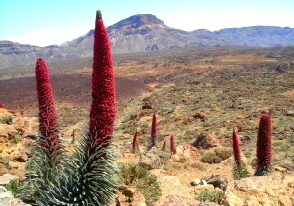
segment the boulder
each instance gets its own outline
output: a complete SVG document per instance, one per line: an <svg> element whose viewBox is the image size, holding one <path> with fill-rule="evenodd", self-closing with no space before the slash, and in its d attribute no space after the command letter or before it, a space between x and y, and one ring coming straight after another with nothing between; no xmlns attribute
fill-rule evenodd
<svg viewBox="0 0 294 206"><path fill-rule="evenodd" d="M208 177L202 177L201 180L205 180L207 183L208 184L212 184L215 188L217 187L224 191L226 190L228 183L228 181L226 177L218 175L214 176Z"/></svg>
<svg viewBox="0 0 294 206"><path fill-rule="evenodd" d="M200 113L196 113L196 114L192 116L196 119L200 119L202 122L206 122L208 119L207 115L204 113L202 112L198 112Z"/></svg>
<svg viewBox="0 0 294 206"><path fill-rule="evenodd" d="M202 133L201 133L192 144L195 147L199 149L208 149L213 147L217 147L220 146L220 143L216 136L214 132L207 131Z"/></svg>
<svg viewBox="0 0 294 206"><path fill-rule="evenodd" d="M168 184L172 186L172 185L174 186L178 186L182 185L182 184L178 177L176 176L163 176L161 180L161 183L166 184Z"/></svg>
<svg viewBox="0 0 294 206"><path fill-rule="evenodd" d="M151 206L198 206L199 202L200 203L199 201L192 198L187 197L178 195L169 195L151 204Z"/></svg>
<svg viewBox="0 0 294 206"><path fill-rule="evenodd" d="M134 188L127 188L120 192L119 191L118 198L119 202L121 206L146 206L144 195L138 190Z"/></svg>
<svg viewBox="0 0 294 206"><path fill-rule="evenodd" d="M186 144L187 145L183 145L177 146L176 150L176 154L172 155L171 157L172 161L176 162L180 162L184 163L186 162L200 160L201 158L201 156L196 148L190 145Z"/></svg>
<svg viewBox="0 0 294 206"><path fill-rule="evenodd" d="M31 155L31 151L35 143L35 141L27 138L25 138L18 144L14 150L10 155L10 160L14 161L25 162L26 162Z"/></svg>
<svg viewBox="0 0 294 206"><path fill-rule="evenodd" d="M170 158L170 154L162 151L162 150L155 147L152 147L150 150L145 153L142 154L139 161L139 165L150 170L150 169L154 169L159 168L163 165L167 163L167 160L168 162Z"/></svg>
<svg viewBox="0 0 294 206"><path fill-rule="evenodd" d="M193 186L196 186L201 184L201 180L200 179L196 179L194 180L190 183L192 187Z"/></svg>
<svg viewBox="0 0 294 206"><path fill-rule="evenodd" d="M2 186L0 186L0 205L7 206L30 206L30 205L23 203L20 199L14 198L13 194L11 193L13 192L8 191Z"/></svg>
<svg viewBox="0 0 294 206"><path fill-rule="evenodd" d="M240 180L236 180L229 182L227 188L225 196L225 200L226 204L230 206L237 205L232 203L232 195L234 200L239 199L238 202L242 202L245 204L238 204L246 206L261 205L273 205L294 206L294 186L293 188L294 176L292 175L286 175L279 172L273 172L266 176L255 176L244 178Z"/></svg>
<svg viewBox="0 0 294 206"><path fill-rule="evenodd" d="M13 179L19 178L19 177L8 174L3 174L5 175L0 176L0 185L5 185L9 184L9 182Z"/></svg>
<svg viewBox="0 0 294 206"><path fill-rule="evenodd" d="M205 182L201 182L201 185L198 185L195 187L193 189L194 194L197 195L201 192L206 191L211 191L209 192L215 191L215 188L212 186L214 185L208 184L204 181Z"/></svg>
<svg viewBox="0 0 294 206"><path fill-rule="evenodd" d="M223 203L224 206L243 206L244 204L244 202L239 198L231 191L229 191L225 193L225 201Z"/></svg>

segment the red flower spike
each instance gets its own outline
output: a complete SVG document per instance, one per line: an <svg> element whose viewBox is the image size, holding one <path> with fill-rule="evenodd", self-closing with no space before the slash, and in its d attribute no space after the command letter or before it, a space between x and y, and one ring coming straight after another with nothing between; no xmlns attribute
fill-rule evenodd
<svg viewBox="0 0 294 206"><path fill-rule="evenodd" d="M272 133L271 116L268 114L262 114L260 119L258 132L257 141L257 164L256 171L254 175L257 176L262 176L268 173L270 165L271 165L272 153L272 145L271 141L272 137Z"/></svg>
<svg viewBox="0 0 294 206"><path fill-rule="evenodd" d="M157 118L156 114L153 114L152 122L151 133L151 147L152 147L156 146L157 136Z"/></svg>
<svg viewBox="0 0 294 206"><path fill-rule="evenodd" d="M170 141L170 145L171 153L174 154L176 153L176 149L174 136L172 135L171 134Z"/></svg>
<svg viewBox="0 0 294 206"><path fill-rule="evenodd" d="M111 140L111 136L114 129L114 123L116 114L115 95L115 84L110 42L106 29L103 22L101 12L98 10L96 14L96 18L94 40L94 54L93 61L92 84L92 102L90 111L89 134L89 138L93 140L98 144L103 144L106 148Z"/></svg>
<svg viewBox="0 0 294 206"><path fill-rule="evenodd" d="M56 111L54 104L53 94L51 86L49 72L48 68L44 59L40 58L38 58L36 64L35 72L36 74L37 90L39 106L39 128L41 135L42 138L51 139L50 141L53 141L58 138L58 134L59 134Z"/></svg>
<svg viewBox="0 0 294 206"><path fill-rule="evenodd" d="M3 103L0 99L0 108L3 108Z"/></svg>
<svg viewBox="0 0 294 206"><path fill-rule="evenodd" d="M166 147L166 141L164 141L162 149L162 151L165 151Z"/></svg>
<svg viewBox="0 0 294 206"><path fill-rule="evenodd" d="M232 140L233 144L234 159L237 165L237 166L241 167L241 156L240 152L239 139L238 135L235 130L235 128L233 128Z"/></svg>
<svg viewBox="0 0 294 206"><path fill-rule="evenodd" d="M138 132L136 131L133 138L132 147L133 150L139 149L138 142L137 138Z"/></svg>

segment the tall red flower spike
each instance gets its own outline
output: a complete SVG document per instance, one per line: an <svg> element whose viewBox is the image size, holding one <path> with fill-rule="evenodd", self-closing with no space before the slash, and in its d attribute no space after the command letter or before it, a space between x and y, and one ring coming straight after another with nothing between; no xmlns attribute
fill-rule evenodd
<svg viewBox="0 0 294 206"><path fill-rule="evenodd" d="M139 146L137 136L138 136L138 132L136 131L133 138L132 146L132 150L134 151L139 150Z"/></svg>
<svg viewBox="0 0 294 206"><path fill-rule="evenodd" d="M271 116L268 114L262 114L260 119L258 132L257 141L257 165L256 170L254 175L257 176L262 176L268 173L270 168L272 156L272 145L271 141L272 137L272 133Z"/></svg>
<svg viewBox="0 0 294 206"><path fill-rule="evenodd" d="M3 108L3 103L0 99L0 108Z"/></svg>
<svg viewBox="0 0 294 206"><path fill-rule="evenodd" d="M239 138L235 130L235 128L233 128L232 140L233 144L234 159L238 167L241 167L241 158L240 149L239 142Z"/></svg>
<svg viewBox="0 0 294 206"><path fill-rule="evenodd" d="M51 86L49 72L48 68L44 59L40 58L38 58L36 64L35 72L36 74L37 90L39 106L39 129L41 134L41 138L45 138L49 139L50 137L50 141L54 141L58 136L59 132L58 127L56 111L54 104L53 94Z"/></svg>
<svg viewBox="0 0 294 206"><path fill-rule="evenodd" d="M172 154L175 154L176 152L175 140L173 135L171 135L170 140L170 149Z"/></svg>
<svg viewBox="0 0 294 206"><path fill-rule="evenodd" d="M93 140L98 144L103 144L106 148L111 140L111 136L114 129L114 123L116 114L115 95L115 83L111 50L108 34L103 22L101 12L98 10L96 14L95 30L94 39L94 54L93 61L92 84L92 102L90 111L89 134L89 138Z"/></svg>
<svg viewBox="0 0 294 206"><path fill-rule="evenodd" d="M156 146L157 136L157 118L156 114L153 114L152 122L151 133L151 147L152 147Z"/></svg>

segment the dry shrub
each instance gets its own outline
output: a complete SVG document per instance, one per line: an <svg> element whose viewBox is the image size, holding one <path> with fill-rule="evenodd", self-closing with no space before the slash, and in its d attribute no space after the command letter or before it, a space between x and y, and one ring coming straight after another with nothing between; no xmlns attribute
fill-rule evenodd
<svg viewBox="0 0 294 206"><path fill-rule="evenodd" d="M228 147L216 147L209 150L204 153L202 158L201 161L207 163L218 163L222 161L227 159L232 156L233 152L232 148Z"/></svg>
<svg viewBox="0 0 294 206"><path fill-rule="evenodd" d="M183 167L184 165L182 163L178 162L170 162L169 167L172 169L180 170L184 168Z"/></svg>
<svg viewBox="0 0 294 206"><path fill-rule="evenodd" d="M197 169L201 171L205 171L207 167L207 164L203 162L197 161L193 161L191 162L187 162L185 165L186 168L190 168Z"/></svg>

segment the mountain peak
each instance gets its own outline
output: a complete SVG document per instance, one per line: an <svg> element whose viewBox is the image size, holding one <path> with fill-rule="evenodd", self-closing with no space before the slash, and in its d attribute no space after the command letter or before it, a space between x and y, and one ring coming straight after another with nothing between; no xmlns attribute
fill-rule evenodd
<svg viewBox="0 0 294 206"><path fill-rule="evenodd" d="M122 20L115 24L107 28L110 30L111 29L118 29L124 27L127 29L135 28L133 29L135 29L141 26L146 25L150 25L154 24L163 25L164 23L162 20L158 19L155 15L149 14L136 14L138 15L134 15Z"/></svg>

